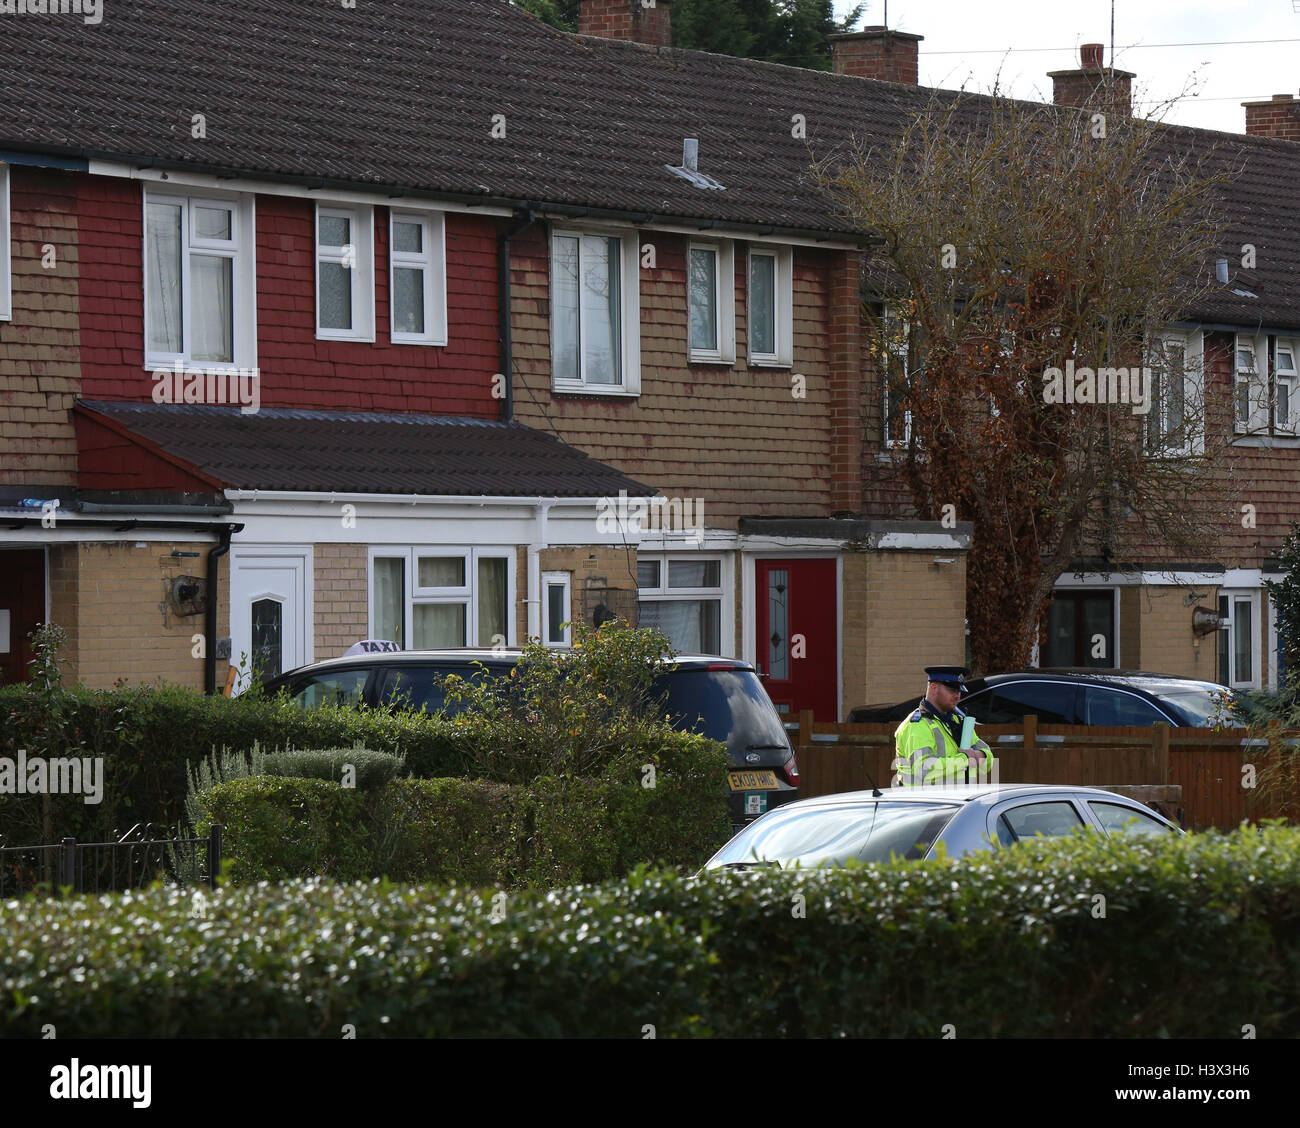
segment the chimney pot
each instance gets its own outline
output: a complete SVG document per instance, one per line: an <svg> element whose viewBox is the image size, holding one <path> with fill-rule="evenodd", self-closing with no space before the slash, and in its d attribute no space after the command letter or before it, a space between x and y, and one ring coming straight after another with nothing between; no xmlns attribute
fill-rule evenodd
<svg viewBox="0 0 1300 1128"><path fill-rule="evenodd" d="M1246 134L1254 136L1264 136L1296 142L1300 141L1300 100L1289 94L1274 94L1269 101L1263 101L1242 103L1246 110Z"/></svg>
<svg viewBox="0 0 1300 1128"><path fill-rule="evenodd" d="M1104 45L1100 43L1088 43L1081 46L1080 51L1081 67L1086 70L1100 70L1103 65Z"/></svg>
<svg viewBox="0 0 1300 1128"><path fill-rule="evenodd" d="M840 33L829 36L833 47L832 67L833 73L913 85L918 85L918 45L924 36L892 30L880 25L867 27L857 32Z"/></svg>
<svg viewBox="0 0 1300 1128"><path fill-rule="evenodd" d="M1053 81L1053 102L1059 106L1087 107L1127 114L1131 112L1131 82L1135 73L1104 66L1104 44L1088 43L1080 46L1081 69L1048 72Z"/></svg>

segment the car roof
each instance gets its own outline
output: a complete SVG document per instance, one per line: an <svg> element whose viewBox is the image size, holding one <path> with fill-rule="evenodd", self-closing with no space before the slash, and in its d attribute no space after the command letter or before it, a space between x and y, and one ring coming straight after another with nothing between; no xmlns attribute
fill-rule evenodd
<svg viewBox="0 0 1300 1128"><path fill-rule="evenodd" d="M773 810L786 811L793 809L843 805L848 806L871 804L883 799L902 802L933 802L966 803L1061 793L1092 795L1137 802L1117 793L1098 788L1065 784L1016 784L1000 783L976 785L887 787L880 789L880 796L870 790L839 793L813 797L785 804Z"/></svg>
<svg viewBox="0 0 1300 1128"><path fill-rule="evenodd" d="M452 648L371 652L347 655L306 664L278 675L272 680L307 671L410 664L472 663L481 662L486 665L511 666L517 663L522 653L519 647L507 648ZM716 656L683 654L674 656L671 661L673 668L690 670L694 669L723 668L745 671L754 669L751 664L743 660ZM567 652L573 648L557 647L556 651Z"/></svg>
<svg viewBox="0 0 1300 1128"><path fill-rule="evenodd" d="M1087 668L1045 668L995 674L972 680L971 684L978 682L982 688L1003 683L1029 680L1085 683L1095 682L1154 692L1163 686L1171 688L1203 688L1223 690L1227 688L1216 683L1186 676L1143 671Z"/></svg>

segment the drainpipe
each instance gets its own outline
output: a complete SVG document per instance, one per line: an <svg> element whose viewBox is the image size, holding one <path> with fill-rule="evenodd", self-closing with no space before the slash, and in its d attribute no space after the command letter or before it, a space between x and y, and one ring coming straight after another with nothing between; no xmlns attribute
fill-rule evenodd
<svg viewBox="0 0 1300 1128"><path fill-rule="evenodd" d="M530 639L541 636L541 609L540 552L547 544L548 531L547 526L548 511L557 499L544 499L539 497L534 504L536 513L533 538L527 549L527 634Z"/></svg>
<svg viewBox="0 0 1300 1128"><path fill-rule="evenodd" d="M209 550L207 558L207 585L208 597L205 618L205 655L204 686L206 694L213 695L217 692L216 679L216 639L218 626L219 576L219 558L229 553L233 534L243 530L244 524L222 525L219 530L220 542Z"/></svg>
<svg viewBox="0 0 1300 1128"><path fill-rule="evenodd" d="M535 222L534 209L529 205L524 216L518 217L514 223L499 235L498 259L500 272L499 283L499 313L501 352L500 359L504 385L500 421L507 423L513 421L513 354L511 320L511 288L510 271L511 265L510 242L513 237Z"/></svg>

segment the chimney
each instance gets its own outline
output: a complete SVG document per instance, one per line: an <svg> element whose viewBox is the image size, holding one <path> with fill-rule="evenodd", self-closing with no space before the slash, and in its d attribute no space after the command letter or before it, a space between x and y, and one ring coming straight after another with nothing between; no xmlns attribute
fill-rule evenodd
<svg viewBox="0 0 1300 1128"><path fill-rule="evenodd" d="M1081 68L1077 70L1048 72L1053 81L1053 100L1056 105L1105 108L1108 104L1117 112L1131 114L1131 81L1135 76L1134 72L1118 70L1103 65L1104 45L1097 43L1081 44L1080 53Z"/></svg>
<svg viewBox="0 0 1300 1128"><path fill-rule="evenodd" d="M1246 134L1256 136L1264 136L1292 141L1300 141L1300 100L1289 94L1275 94L1270 101L1242 103L1246 110Z"/></svg>
<svg viewBox="0 0 1300 1128"><path fill-rule="evenodd" d="M636 42L657 47L671 47L670 0L594 0L580 0L578 18L578 34Z"/></svg>
<svg viewBox="0 0 1300 1128"><path fill-rule="evenodd" d="M891 30L883 26L871 26L857 32L830 35L833 53L832 67L833 73L912 85L918 85L918 44L924 36Z"/></svg>

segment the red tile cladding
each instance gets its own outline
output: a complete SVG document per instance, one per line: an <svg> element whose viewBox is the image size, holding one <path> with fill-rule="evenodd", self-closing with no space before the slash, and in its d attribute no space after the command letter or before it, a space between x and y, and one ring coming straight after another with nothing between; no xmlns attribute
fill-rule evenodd
<svg viewBox="0 0 1300 1128"><path fill-rule="evenodd" d="M375 207L376 341L370 342L319 341L315 336L314 201L260 194L256 199L257 327L261 402L263 406L440 414L496 419L501 403L492 397L493 376L499 368L495 224L491 219L452 213L446 216L449 334L448 346L392 345L389 338L387 233L388 208ZM83 399L150 400L154 385L143 358L142 200L140 183L104 177L84 177L79 187Z"/></svg>

